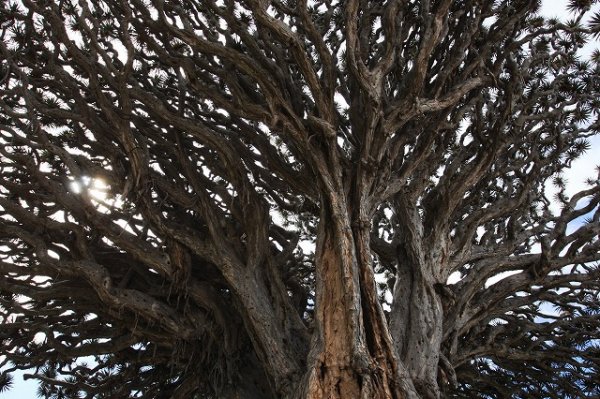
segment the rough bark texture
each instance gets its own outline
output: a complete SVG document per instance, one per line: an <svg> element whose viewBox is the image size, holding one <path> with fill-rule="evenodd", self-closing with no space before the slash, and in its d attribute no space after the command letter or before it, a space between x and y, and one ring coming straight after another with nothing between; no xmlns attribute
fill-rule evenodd
<svg viewBox="0 0 600 399"><path fill-rule="evenodd" d="M330 205L332 210L323 209L319 228L316 257L316 299L315 330L309 362L309 376L303 397L312 399L321 398L403 398L407 396L400 381L401 376L388 329L381 307L377 299L368 244L368 236L363 227L353 228L344 203Z"/></svg>
<svg viewBox="0 0 600 399"><path fill-rule="evenodd" d="M0 344L0 392L11 385L11 373L21 369L40 384L40 395L51 398L397 399L567 397L598 397L600 302L600 179L591 175L584 190L569 192L562 176L600 133L600 52L583 61L576 52L600 33L600 13L589 9L592 1L568 1L573 21L547 20L537 14L540 2L532 0L280 0L98 0L25 0L0 5Z"/></svg>

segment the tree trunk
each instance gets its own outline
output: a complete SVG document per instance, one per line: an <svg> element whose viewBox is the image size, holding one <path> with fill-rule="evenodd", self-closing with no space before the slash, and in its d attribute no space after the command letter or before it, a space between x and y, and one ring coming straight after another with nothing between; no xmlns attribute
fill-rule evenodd
<svg viewBox="0 0 600 399"><path fill-rule="evenodd" d="M277 396L273 391L265 374L263 368L259 359L250 352L245 355L244 362L244 366L240 369L240 373L220 392L218 397L222 399L275 399Z"/></svg>
<svg viewBox="0 0 600 399"><path fill-rule="evenodd" d="M402 241L396 246L398 271L393 296L394 305L390 317L390 328L392 332L395 351L400 362L406 367L420 397L428 399L436 399L441 397L437 379L443 330L443 311L441 299L435 288L441 277L436 277L436 270L440 269L440 262L445 261L439 254L445 252L424 244L423 231L416 207L402 203L397 209L402 209L398 215L403 221L400 236Z"/></svg>
<svg viewBox="0 0 600 399"><path fill-rule="evenodd" d="M316 297L315 332L313 336L312 349L308 360L309 368L303 384L296 397L305 399L370 398L393 399L416 398L416 392L405 369L398 363L385 317L378 301L369 248L369 226L359 217L352 221L351 214L341 194L322 207L318 234L316 258Z"/></svg>
<svg viewBox="0 0 600 399"><path fill-rule="evenodd" d="M423 275L419 269L406 264L400 264L397 280L394 291L394 300L398 302L391 317L390 327L393 332L395 349L400 361L404 364L407 369L420 397L426 399L436 399L440 397L440 393L437 381L438 367L442 337L442 308L440 300L434 288L434 284Z"/></svg>

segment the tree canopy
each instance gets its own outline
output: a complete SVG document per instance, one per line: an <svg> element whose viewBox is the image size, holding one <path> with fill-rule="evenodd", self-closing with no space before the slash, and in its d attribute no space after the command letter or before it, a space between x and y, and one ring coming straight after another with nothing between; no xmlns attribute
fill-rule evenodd
<svg viewBox="0 0 600 399"><path fill-rule="evenodd" d="M569 165L590 147L588 139L600 133L600 50L585 60L577 51L600 36L600 13L589 10L598 0L568 0L570 20L560 21L539 16L540 0L227 0L211 1L189 0L25 0L0 4L0 346L0 392L14 384L10 374L19 369L40 382L39 395L48 398L266 398L579 398L600 396L600 170L591 173L586 189L572 195L564 189Z"/></svg>

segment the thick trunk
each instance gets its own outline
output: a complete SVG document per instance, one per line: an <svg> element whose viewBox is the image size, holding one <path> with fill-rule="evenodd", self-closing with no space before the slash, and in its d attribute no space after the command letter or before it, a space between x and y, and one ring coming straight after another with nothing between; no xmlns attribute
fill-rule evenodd
<svg viewBox="0 0 600 399"><path fill-rule="evenodd" d="M240 370L238 375L219 393L218 397L222 399L275 399L277 396L273 391L265 374L259 360L251 353L247 353L244 359L244 365Z"/></svg>
<svg viewBox="0 0 600 399"><path fill-rule="evenodd" d="M298 314L284 298L285 290L269 272L261 274L258 269L255 274L249 271L247 275L241 275L240 287L244 287L243 292L252 293L242 298L244 305L245 313L244 318L255 352L271 382L271 390L278 396L289 396L294 391L303 371L305 359L302 358L308 348L308 339L305 328Z"/></svg>
<svg viewBox="0 0 600 399"><path fill-rule="evenodd" d="M418 397L426 399L436 399L440 397L440 389L438 383L438 375L443 327L443 310L440 297L436 291L436 285L442 277L437 276L436 271L440 269L440 263L444 259L437 253L444 253L433 246L425 244L424 234L418 209L413 205L398 196L396 205L397 216L400 220L398 233L399 241L396 248L397 266L397 276L393 294L393 303L390 316L390 329L393 337L394 347L399 360L406 369L418 393Z"/></svg>
<svg viewBox="0 0 600 399"><path fill-rule="evenodd" d="M394 343L399 359L406 368L421 398L428 399L436 399L440 397L440 392L437 380L438 368L442 335L442 320L443 312L440 300L434 288L434 284L422 274L419 268L400 263L398 276L394 291L394 300L396 301L391 318L390 328L393 333Z"/></svg>
<svg viewBox="0 0 600 399"><path fill-rule="evenodd" d="M308 372L303 385L295 396L303 399L368 398L398 398L416 397L414 388L407 378L407 374L397 361L386 321L378 300L372 268L368 237L368 226L358 220L353 223L345 205L342 201L322 211L318 237L316 259L316 299L315 330L309 361Z"/></svg>

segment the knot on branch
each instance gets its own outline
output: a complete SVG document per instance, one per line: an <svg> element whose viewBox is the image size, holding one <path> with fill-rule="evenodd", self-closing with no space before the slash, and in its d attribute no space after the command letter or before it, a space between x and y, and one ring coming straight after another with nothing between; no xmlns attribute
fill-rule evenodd
<svg viewBox="0 0 600 399"><path fill-rule="evenodd" d="M334 126L329 122L322 118L317 117L310 115L308 117L308 121L311 127L317 128L321 132L325 138L329 139L333 139L337 137L336 130Z"/></svg>
<svg viewBox="0 0 600 399"><path fill-rule="evenodd" d="M371 227L371 223L369 219L364 217L362 217L352 222L352 227L359 229L369 229L369 231Z"/></svg>

